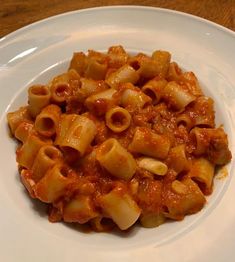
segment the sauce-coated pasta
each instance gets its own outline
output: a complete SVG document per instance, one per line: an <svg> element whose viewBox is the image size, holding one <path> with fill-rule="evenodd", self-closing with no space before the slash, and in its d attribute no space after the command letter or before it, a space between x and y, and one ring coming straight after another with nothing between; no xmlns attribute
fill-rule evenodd
<svg viewBox="0 0 235 262"><path fill-rule="evenodd" d="M19 167L21 180L31 196L49 204L49 218L51 222L63 221L67 222L88 223L96 231L107 231L117 226L122 230L128 229L138 221L145 227L157 227L168 219L181 220L187 215L199 212L206 203L206 196L212 193L216 166L227 164L231 159L227 136L222 126L216 128L215 123L214 101L204 95L196 77L193 72L184 72L175 62L171 61L171 54L166 51L156 51L150 56L141 53L131 56L120 46L111 46L106 54L91 50L86 54L80 52L73 55L68 71L55 77L47 84L30 86L28 93L28 105L8 114L7 118L11 132L19 142L16 157Z"/></svg>

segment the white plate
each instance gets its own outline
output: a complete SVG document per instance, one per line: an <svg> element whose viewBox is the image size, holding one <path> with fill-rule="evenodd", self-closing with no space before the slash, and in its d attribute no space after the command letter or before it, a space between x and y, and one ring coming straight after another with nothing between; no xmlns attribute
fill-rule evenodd
<svg viewBox="0 0 235 262"><path fill-rule="evenodd" d="M100 50L106 50L109 46L121 44L130 52L142 51L148 53L156 49L164 49L170 51L173 55L173 60L177 61L182 67L196 73L206 93L213 97L216 103L217 119L218 124L224 123L225 129L229 136L231 150L235 157L235 127L233 118L235 111L234 103L235 99L235 34L229 30L205 20L178 12L161 9L129 6L130 7L117 7L97 8L73 12L50 18L26 27L1 39L0 44L0 63L1 67L0 76L1 89L0 104L0 164L1 168L0 177L0 261L58 261L125 261L231 261L235 259L235 210L234 206L235 196L235 178L231 171L231 163L228 167L230 176L225 179L216 179L214 192L204 209L196 215L186 217L184 221L165 224L156 229L146 229L136 228L129 233L120 234L110 233L84 233L76 229L61 223L52 224L48 222L44 206L29 198L19 180L15 160L15 143L8 136L8 131L6 121L6 112L11 111L27 102L26 87L33 82L46 82L52 76L66 69L67 64L74 51L91 49Z"/></svg>

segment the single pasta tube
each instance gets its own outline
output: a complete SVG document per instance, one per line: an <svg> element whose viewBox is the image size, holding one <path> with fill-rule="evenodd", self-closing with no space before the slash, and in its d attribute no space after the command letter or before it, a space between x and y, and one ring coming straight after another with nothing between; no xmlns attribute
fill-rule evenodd
<svg viewBox="0 0 235 262"><path fill-rule="evenodd" d="M51 98L52 102L56 103L57 104L61 104L65 102L67 97L71 95L72 95L72 90L69 84L65 82L61 82L59 83L53 84L50 89L51 94Z"/></svg>
<svg viewBox="0 0 235 262"><path fill-rule="evenodd" d="M154 105L158 104L162 96L163 92L164 89L167 83L168 82L164 79L155 79L148 81L142 88L141 90L148 96L151 97L152 101L152 102Z"/></svg>
<svg viewBox="0 0 235 262"><path fill-rule="evenodd" d="M168 195L166 192L166 197L164 203L169 211L164 213L165 216L170 218L179 220L183 219L185 215L189 214L193 214L201 210L205 204L206 200L205 197L198 186L192 179L188 178L184 178L184 179L180 181L178 180L173 181L169 190Z"/></svg>
<svg viewBox="0 0 235 262"><path fill-rule="evenodd" d="M124 107L130 107L134 109L138 108L142 108L151 103L152 99L141 91L140 90L130 89L126 89L123 93L121 99L121 105Z"/></svg>
<svg viewBox="0 0 235 262"><path fill-rule="evenodd" d="M98 214L94 209L91 197L89 196L82 195L78 195L67 203L66 204L63 211L63 218L65 222L77 222L81 224L83 224L94 218L98 216Z"/></svg>
<svg viewBox="0 0 235 262"><path fill-rule="evenodd" d="M118 90L113 89L109 89L107 90L106 90L90 96L85 100L85 106L91 111L99 115L105 114L108 109L109 109L117 103L116 98L115 100L114 96L117 91Z"/></svg>
<svg viewBox="0 0 235 262"><path fill-rule="evenodd" d="M164 97L171 106L178 110L181 110L185 108L185 107L196 99L196 97L185 90L178 84L176 82L172 81L167 84L164 90Z"/></svg>
<svg viewBox="0 0 235 262"><path fill-rule="evenodd" d="M140 222L143 227L148 228L152 228L157 227L164 223L166 219L166 217L161 213L149 213L145 214L141 214L140 218Z"/></svg>
<svg viewBox="0 0 235 262"><path fill-rule="evenodd" d="M187 186L178 180L174 180L171 185L171 187L174 192L175 193L181 195L183 195L187 194L188 190Z"/></svg>
<svg viewBox="0 0 235 262"><path fill-rule="evenodd" d="M42 109L50 103L51 94L47 86L41 85L34 85L29 88L28 93L29 112L32 117L34 118L40 113Z"/></svg>
<svg viewBox="0 0 235 262"><path fill-rule="evenodd" d="M41 147L34 161L32 168L32 179L36 182L37 182L44 176L48 169L49 169L60 159L62 159L62 153L55 147L51 145L46 145Z"/></svg>
<svg viewBox="0 0 235 262"><path fill-rule="evenodd" d="M212 129L203 128L195 127L190 132L190 139L194 142L195 146L195 148L193 152L196 156L199 156L205 154L207 150L210 140L210 134L213 132Z"/></svg>
<svg viewBox="0 0 235 262"><path fill-rule="evenodd" d="M159 135L155 133L148 128L137 128L134 135L132 142L129 144L129 148L128 149L133 152L139 153L152 157L161 159L165 159L167 157L170 147L170 141L167 137L163 135Z"/></svg>
<svg viewBox="0 0 235 262"><path fill-rule="evenodd" d="M201 185L201 188L204 194L209 195L212 191L212 185L215 172L215 165L213 164L208 160L205 158L201 157L199 158L194 160L193 163L192 167L190 170L189 175L194 181L199 182L199 185Z"/></svg>
<svg viewBox="0 0 235 262"><path fill-rule="evenodd" d="M177 126L183 125L189 132L190 130L193 126L194 125L192 120L188 114L182 113L184 114L179 114L181 115L177 116L176 121Z"/></svg>
<svg viewBox="0 0 235 262"><path fill-rule="evenodd" d="M97 232L106 232L111 230L115 225L115 224L111 218L109 218L102 216L101 217L100 215L90 220L90 224L93 230Z"/></svg>
<svg viewBox="0 0 235 262"><path fill-rule="evenodd" d="M125 109L121 107L115 106L117 107L112 108L108 111L107 111L105 116L106 124L113 132L119 133L125 130L130 126L131 120L131 116L129 112Z"/></svg>
<svg viewBox="0 0 235 262"><path fill-rule="evenodd" d="M80 89L85 98L86 98L92 95L106 90L107 88L108 90L108 85L103 81L96 81L92 79L82 78L81 79L81 85Z"/></svg>
<svg viewBox="0 0 235 262"><path fill-rule="evenodd" d="M82 157L90 144L94 138L97 130L95 125L93 121L88 118L84 116L76 115L73 122L72 122L70 127L69 127L67 132L62 140L59 145L60 147L65 153L75 157L77 160L77 157ZM72 159L70 160L74 160L76 159Z"/></svg>
<svg viewBox="0 0 235 262"><path fill-rule="evenodd" d="M53 78L49 84L49 86L51 94L51 101L58 105L64 104L65 101L68 96L72 95L73 91L73 89L77 89L80 85L80 76L75 69L70 69L70 70Z"/></svg>
<svg viewBox="0 0 235 262"><path fill-rule="evenodd" d="M101 204L103 209L113 220L118 226L121 230L125 230L132 226L138 219L140 215L141 211L137 204L136 203L127 193L123 194L120 194L117 190L113 189L110 193L101 196Z"/></svg>
<svg viewBox="0 0 235 262"><path fill-rule="evenodd" d="M170 81L180 81L182 78L182 71L176 62L171 62L169 65L169 67L167 75L167 80Z"/></svg>
<svg viewBox="0 0 235 262"><path fill-rule="evenodd" d="M30 134L25 142L17 151L17 161L19 164L19 165L28 169L31 169L32 166L35 158L38 152L42 146L46 145L51 144L51 140L43 140L36 135L34 134Z"/></svg>
<svg viewBox="0 0 235 262"><path fill-rule="evenodd" d="M111 138L107 140L102 144L101 145L97 151L97 160L99 161L100 165L104 167L110 174L121 179L128 180L130 180L134 174L136 170L136 162L132 155L124 148L121 145L116 139L112 138Z"/></svg>
<svg viewBox="0 0 235 262"><path fill-rule="evenodd" d="M85 75L86 78L91 78L95 80L104 80L107 70L107 64L105 63L101 63L95 59L93 58L89 58L88 57L87 62L88 60L86 70L84 75Z"/></svg>
<svg viewBox="0 0 235 262"><path fill-rule="evenodd" d="M77 116L76 114L62 114L60 120L59 124L56 131L56 138L54 144L57 145L62 145L60 144L64 141L66 134L67 136L68 131L72 124L75 120Z"/></svg>
<svg viewBox="0 0 235 262"><path fill-rule="evenodd" d="M59 123L61 112L61 108L56 105L51 104L44 108L37 116L35 122L35 128L37 132L41 135L48 137L49 137L53 136L56 132L57 127Z"/></svg>
<svg viewBox="0 0 235 262"><path fill-rule="evenodd" d="M168 162L168 166L175 170L178 173L182 172L182 171L190 169L189 168L189 161L186 156L185 149L185 145L183 144L179 145L178 145L170 149L167 161Z"/></svg>
<svg viewBox="0 0 235 262"><path fill-rule="evenodd" d="M164 176L167 173L168 169L167 165L162 162L152 158L151 158L144 157L137 160L137 163L139 167L144 169L156 175Z"/></svg>
<svg viewBox="0 0 235 262"><path fill-rule="evenodd" d="M152 53L152 59L155 61L157 69L158 69L158 75L165 77L167 75L169 68L171 58L171 54L169 52L161 50L157 50Z"/></svg>
<svg viewBox="0 0 235 262"><path fill-rule="evenodd" d="M139 77L139 75L135 70L134 68L129 65L125 65L121 67L106 78L106 83L112 88L117 88L119 84L129 82L133 84L134 84L138 81Z"/></svg>
<svg viewBox="0 0 235 262"><path fill-rule="evenodd" d="M8 124L10 128L12 134L14 135L17 128L19 124L26 121L27 122L31 122L31 118L29 112L28 107L20 107L19 109L13 112L9 112L7 115L7 118Z"/></svg>
<svg viewBox="0 0 235 262"><path fill-rule="evenodd" d="M35 194L36 198L37 198L43 202L48 203L52 203L65 194L65 191L67 187L70 183L71 182L69 178L66 176L68 176L68 172L66 168L62 165L60 164L56 164L50 169L49 168L47 172L46 173L35 186L34 189Z"/></svg>
<svg viewBox="0 0 235 262"><path fill-rule="evenodd" d="M22 143L26 143L25 142L30 134L33 130L34 125L33 124L33 123L26 121L22 122L17 126L17 127L14 134L16 138L22 142Z"/></svg>

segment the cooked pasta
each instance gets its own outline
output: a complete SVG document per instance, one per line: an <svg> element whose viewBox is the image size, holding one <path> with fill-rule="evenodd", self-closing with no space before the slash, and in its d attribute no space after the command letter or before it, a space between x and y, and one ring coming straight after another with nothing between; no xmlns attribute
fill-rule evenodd
<svg viewBox="0 0 235 262"><path fill-rule="evenodd" d="M28 105L8 114L7 119L10 132L20 142L15 155L19 166L21 180L31 197L47 203L50 222L62 221L70 223L89 224L94 231L101 232L111 230L116 226L121 230L126 230L139 221L144 228L156 227L170 220L181 220L187 215L199 212L205 205L207 196L213 192L213 180L218 166L226 165L231 159L227 135L221 126L216 128L215 123L214 101L204 95L194 72L184 72L177 63L171 60L171 55L168 51L158 50L154 51L151 56L145 54L129 55L122 46L111 46L106 53L89 50L87 54L79 51L73 54L68 71L54 77L45 85L32 85L28 91Z"/></svg>

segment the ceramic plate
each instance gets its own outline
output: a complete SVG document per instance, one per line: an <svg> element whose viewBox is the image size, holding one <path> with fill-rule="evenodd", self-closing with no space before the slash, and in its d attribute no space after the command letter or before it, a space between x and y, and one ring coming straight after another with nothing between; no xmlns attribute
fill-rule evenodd
<svg viewBox="0 0 235 262"><path fill-rule="evenodd" d="M75 227L61 223L48 223L45 206L29 198L19 179L15 157L15 143L9 136L6 120L6 113L16 109L27 102L27 87L33 83L46 83L50 78L66 69L74 51L86 51L90 49L105 51L109 46L121 44L131 53L140 52L150 53L154 50L161 49L171 51L172 59L185 69L192 71L197 75L205 93L215 99L216 119L217 124L223 123L229 138L230 148L235 157L235 128L234 124L235 106L235 33L218 25L193 16L173 11L155 8L118 6L112 7L90 9L68 13L50 18L36 23L19 30L1 39L0 44L0 81L1 85L0 108L0 167L0 243L1 247L0 260L5 262L12 261L57 261L141 261L231 261L235 259L235 210L234 206L235 196L235 177L232 171L232 163L227 166L229 176L221 179L222 175L218 175L215 181L214 191L203 210L197 214L186 217L183 221L167 223L157 228L145 229L137 227L129 233L86 233Z"/></svg>

